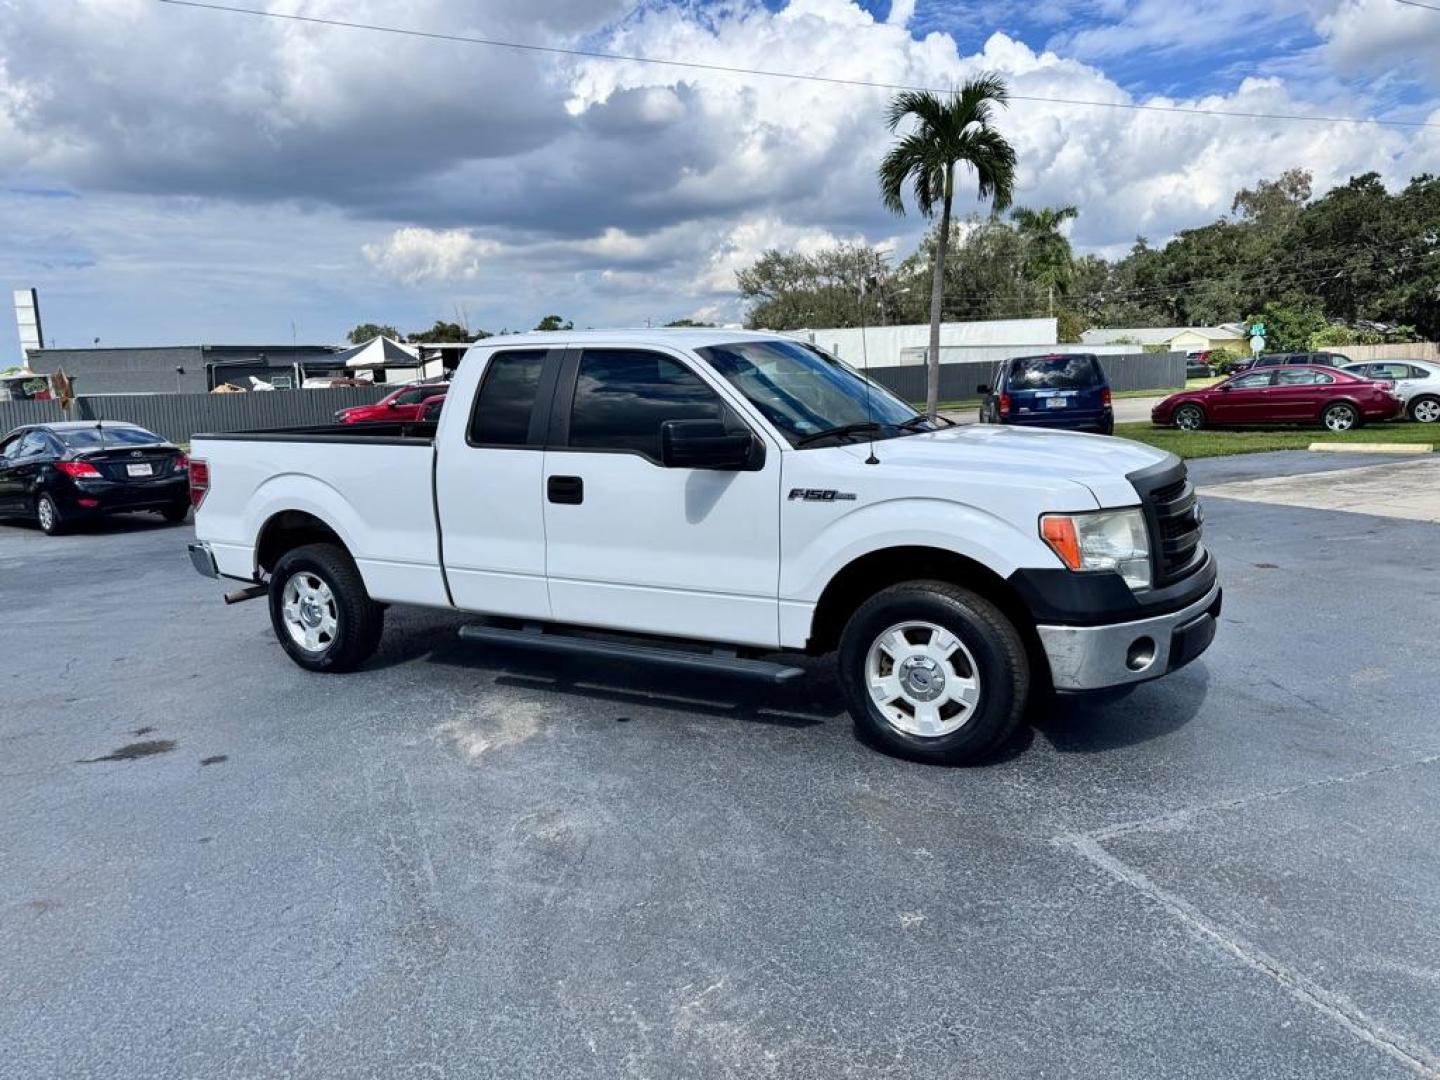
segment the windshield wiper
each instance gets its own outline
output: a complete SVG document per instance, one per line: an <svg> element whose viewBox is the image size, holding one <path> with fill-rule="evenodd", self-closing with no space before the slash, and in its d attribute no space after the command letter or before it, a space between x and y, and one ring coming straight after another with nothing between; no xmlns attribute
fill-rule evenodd
<svg viewBox="0 0 1440 1080"><path fill-rule="evenodd" d="M837 426L807 435L797 440L796 447L802 447L819 440L832 437L840 437L880 430L884 425L874 421L866 421Z"/></svg>

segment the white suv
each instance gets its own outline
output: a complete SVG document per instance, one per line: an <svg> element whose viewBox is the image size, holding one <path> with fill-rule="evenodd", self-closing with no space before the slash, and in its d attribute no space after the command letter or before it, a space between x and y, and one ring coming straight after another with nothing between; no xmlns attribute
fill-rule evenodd
<svg viewBox="0 0 1440 1080"><path fill-rule="evenodd" d="M1369 379L1388 381L1394 383L1394 392L1404 403L1406 416L1411 420L1426 423L1440 422L1440 364L1414 360L1386 360L1347 364L1342 369Z"/></svg>

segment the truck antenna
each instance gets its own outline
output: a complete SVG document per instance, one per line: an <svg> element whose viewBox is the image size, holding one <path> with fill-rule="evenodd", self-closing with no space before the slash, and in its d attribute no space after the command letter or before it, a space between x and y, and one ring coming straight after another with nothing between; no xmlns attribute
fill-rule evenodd
<svg viewBox="0 0 1440 1080"><path fill-rule="evenodd" d="M868 371L867 321L865 315L865 299L868 285L877 279L867 275L861 278L859 290L859 318L861 331L862 357L862 368L865 385L866 419L869 437L869 454L865 462L868 466L881 464L875 453L874 426L870 377Z"/></svg>

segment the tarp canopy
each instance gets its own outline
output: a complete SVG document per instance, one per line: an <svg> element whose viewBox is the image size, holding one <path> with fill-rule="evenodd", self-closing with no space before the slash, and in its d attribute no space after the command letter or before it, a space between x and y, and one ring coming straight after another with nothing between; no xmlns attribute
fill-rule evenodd
<svg viewBox="0 0 1440 1080"><path fill-rule="evenodd" d="M379 336L361 345L336 354L327 360L327 364L342 364L347 368L375 368L397 366L415 366L419 359L418 350L383 336Z"/></svg>

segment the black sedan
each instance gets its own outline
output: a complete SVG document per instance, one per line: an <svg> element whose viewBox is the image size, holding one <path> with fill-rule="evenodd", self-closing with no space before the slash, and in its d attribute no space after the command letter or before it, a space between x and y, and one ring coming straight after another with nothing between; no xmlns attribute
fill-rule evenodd
<svg viewBox="0 0 1440 1080"><path fill-rule="evenodd" d="M132 424L115 422L63 422L19 427L0 440L0 517L32 517L46 534L56 534L79 522L118 512L155 511L174 524L184 520L190 508L187 458L177 447L152 432Z"/></svg>

